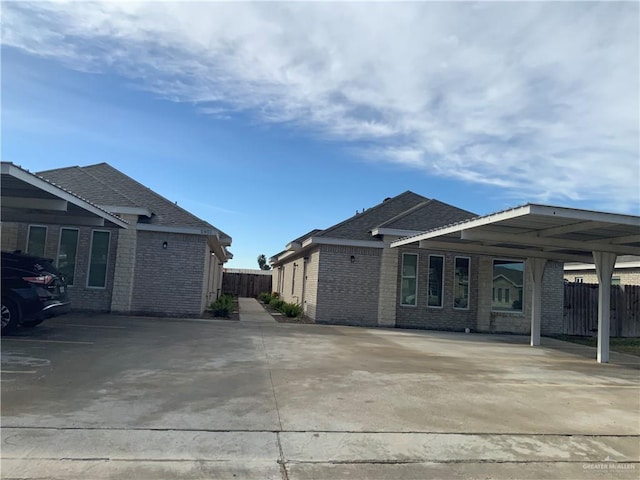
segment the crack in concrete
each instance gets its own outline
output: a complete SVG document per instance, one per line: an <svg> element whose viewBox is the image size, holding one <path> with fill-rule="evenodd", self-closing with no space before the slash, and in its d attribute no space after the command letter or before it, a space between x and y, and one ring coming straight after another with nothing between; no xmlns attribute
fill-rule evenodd
<svg viewBox="0 0 640 480"><path fill-rule="evenodd" d="M85 427L37 426L8 425L3 423L2 429L49 430L59 431L72 430L101 431L138 431L161 432L187 432L220 433L271 433L276 434L280 433L361 434L426 435L449 435L483 437L489 436L498 437L554 437L597 438L640 438L638 434L594 434L554 433L508 433L502 432L498 433L490 432L453 432L431 431L401 431L379 430L301 430L293 429L289 430L281 429L276 430L262 429L210 429L143 427Z"/></svg>
<svg viewBox="0 0 640 480"><path fill-rule="evenodd" d="M275 431L279 454L279 458L277 462L279 464L282 480L289 480L289 477L281 441L280 438L280 434L283 430L279 407L275 388L272 375L272 370L268 355L265 341L263 328L260 328L263 348L269 374L269 378L273 395L276 412L278 419L279 431Z"/></svg>
<svg viewBox="0 0 640 480"><path fill-rule="evenodd" d="M609 463L613 464L618 463L627 464L640 465L640 461L627 461L613 462L574 460L508 460L472 459L468 460L462 459L455 460L421 459L386 460L370 459L364 459L360 460L340 460L318 461L300 461L292 460L287 463L301 465L308 464L312 465L317 464L346 465L375 464L387 465L420 464L547 464L551 463L556 464L598 464Z"/></svg>
<svg viewBox="0 0 640 480"><path fill-rule="evenodd" d="M280 434L276 433L278 449L279 449L279 458L277 462L279 464L282 477L282 480L289 480L289 477L287 467L287 463L284 456L284 453L280 439Z"/></svg>
<svg viewBox="0 0 640 480"><path fill-rule="evenodd" d="M278 419L279 431L283 431L282 424L279 407L272 375L272 371L267 351L264 336L264 332L261 326L260 330L262 341L265 359L266 360L268 369L270 382L275 406Z"/></svg>

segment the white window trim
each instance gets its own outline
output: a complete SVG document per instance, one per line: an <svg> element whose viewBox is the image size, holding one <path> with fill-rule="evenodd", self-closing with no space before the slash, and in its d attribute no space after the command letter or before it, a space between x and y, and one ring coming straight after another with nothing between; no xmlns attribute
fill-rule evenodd
<svg viewBox="0 0 640 480"><path fill-rule="evenodd" d="M28 227L26 243L24 252L28 254L35 255L32 253L28 252L29 242L31 235L31 227L45 228L45 238L44 247L42 255L44 258L46 255L46 250L48 235L48 227L45 225L33 224L29 224Z"/></svg>
<svg viewBox="0 0 640 480"><path fill-rule="evenodd" d="M106 290L108 281L109 259L111 247L111 231L107 230L91 230L91 234L90 245L87 270L87 276L85 284L87 289ZM103 232L109 234L108 248L105 275L105 285L101 287L99 286L91 286L89 285L91 265L91 260L93 248L94 234L97 232Z"/></svg>
<svg viewBox="0 0 640 480"><path fill-rule="evenodd" d="M471 297L471 257L465 256L454 256L453 274L453 278L455 282L456 262L458 258L464 259L468 259L468 273L467 296L467 307L461 308L463 307L455 307L455 283L453 290L453 309L458 310L465 311L470 309Z"/></svg>
<svg viewBox="0 0 640 480"><path fill-rule="evenodd" d="M76 277L78 253L78 247L80 239L80 232L78 228L68 227L61 227L59 233L57 254L55 263L57 268L59 268L60 247L61 247L62 234L64 230L75 230L77 233L75 254L74 263L74 277ZM72 288L76 282L77 278L74 278L74 284L67 285Z"/></svg>
<svg viewBox="0 0 640 480"><path fill-rule="evenodd" d="M418 282L419 276L418 272L419 268L419 254L415 253L403 252L402 255L401 271L400 300L400 305L404 307L417 308L418 304ZM402 303L402 280L405 278L404 273L404 259L405 255L410 255L416 257L415 280L415 292L414 290L415 303L413 304ZM413 278L411 277L405 277L408 278Z"/></svg>
<svg viewBox="0 0 640 480"><path fill-rule="evenodd" d="M443 309L445 302L445 295L444 280L446 265L446 259L444 255L438 254L429 254L428 258L427 271L427 307L434 309ZM438 257L442 258L441 286L441 301L440 305L429 305L430 278L430 274L431 268L430 269L431 261L431 257Z"/></svg>
<svg viewBox="0 0 640 480"><path fill-rule="evenodd" d="M523 267L522 300L521 310L494 310L492 304L491 309L491 313L501 314L506 315L518 315L523 316L525 313L526 291L526 261L521 259L505 258L501 258L493 257L492 260L492 288L493 286L493 272L495 261L504 261L514 263L522 263Z"/></svg>

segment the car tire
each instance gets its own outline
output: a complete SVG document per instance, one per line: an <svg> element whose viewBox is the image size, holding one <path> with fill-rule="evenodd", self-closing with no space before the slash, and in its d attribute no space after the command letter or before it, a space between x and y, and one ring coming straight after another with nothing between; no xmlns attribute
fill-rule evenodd
<svg viewBox="0 0 640 480"><path fill-rule="evenodd" d="M4 334L8 333L14 329L19 323L20 318L20 314L19 310L17 306L12 300L2 299L0 310L1 333Z"/></svg>

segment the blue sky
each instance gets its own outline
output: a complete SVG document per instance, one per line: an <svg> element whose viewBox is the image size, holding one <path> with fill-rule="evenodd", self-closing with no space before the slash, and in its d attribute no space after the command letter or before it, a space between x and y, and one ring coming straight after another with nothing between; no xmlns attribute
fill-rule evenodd
<svg viewBox="0 0 640 480"><path fill-rule="evenodd" d="M32 171L105 161L233 236L233 259L227 267L256 268L258 254L274 255L294 238L314 228L325 228L407 189L482 214L530 202L640 214L639 3L538 2L534 3L298 3L150 2L146 3L2 2L2 157Z"/></svg>

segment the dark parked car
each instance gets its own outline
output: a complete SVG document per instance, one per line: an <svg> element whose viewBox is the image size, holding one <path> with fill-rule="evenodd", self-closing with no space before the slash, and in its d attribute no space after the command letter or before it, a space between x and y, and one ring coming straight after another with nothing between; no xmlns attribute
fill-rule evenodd
<svg viewBox="0 0 640 480"><path fill-rule="evenodd" d="M52 260L18 253L1 252L1 299L2 303L0 311L1 328L2 334L7 333L18 326L31 327L38 325L46 318L66 313L70 310L70 303L67 296L67 285L63 274L53 266Z"/></svg>

